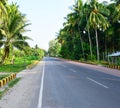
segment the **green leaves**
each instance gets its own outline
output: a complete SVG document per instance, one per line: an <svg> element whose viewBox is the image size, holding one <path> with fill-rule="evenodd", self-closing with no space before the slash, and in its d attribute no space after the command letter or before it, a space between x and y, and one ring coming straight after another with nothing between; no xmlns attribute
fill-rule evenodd
<svg viewBox="0 0 120 108"><path fill-rule="evenodd" d="M20 12L18 8L18 5L13 3L11 5L6 2L5 4L7 5L3 5L1 1L0 4L0 10L2 10L2 17L0 17L0 20L2 24L0 27L0 34L1 40L1 44L0 44L1 46L4 45L4 51L2 59L2 63L3 63L5 59L9 54L11 50L10 51L10 46L15 47L19 49L23 49L23 47L28 46L29 46L27 42L25 41L28 39L32 39L26 36L23 36L22 33L24 33L26 31L25 27L31 25L28 23L27 22L25 15ZM2 41L3 40L5 41Z"/></svg>
<svg viewBox="0 0 120 108"><path fill-rule="evenodd" d="M58 42L62 43L61 44L61 53L63 57L70 58L75 58L84 57L81 55L85 55L84 58L87 59L91 52L91 57L92 59L92 56L98 57L100 52L100 59L102 58L106 58L108 52L115 51L115 49L120 50L119 45L120 47L120 5L117 0L117 3L107 4L103 4L98 2L98 0L88 0L85 4L81 1L83 0L76 0L75 6L74 4L72 12L68 13L67 17L66 18L66 22L65 22L63 27L60 31L58 35ZM87 49L91 49L89 51L85 50ZM69 51L73 50L72 51L72 52ZM101 56L104 55L104 57Z"/></svg>
<svg viewBox="0 0 120 108"><path fill-rule="evenodd" d="M62 44L58 43L58 40L51 40L49 43L49 47L48 52L50 56L52 56L56 57L57 55L57 58L60 54L58 53L60 53L61 45Z"/></svg>
<svg viewBox="0 0 120 108"><path fill-rule="evenodd" d="M118 4L115 8L115 10L113 14L113 22L119 21L120 19L120 4Z"/></svg>

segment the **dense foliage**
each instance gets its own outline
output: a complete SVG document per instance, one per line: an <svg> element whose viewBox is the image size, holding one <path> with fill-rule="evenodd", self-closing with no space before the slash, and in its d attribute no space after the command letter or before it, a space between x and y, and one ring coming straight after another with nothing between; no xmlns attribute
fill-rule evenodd
<svg viewBox="0 0 120 108"><path fill-rule="evenodd" d="M117 2L117 0L111 3L107 3L107 2L100 3L96 0L90 0L85 3L82 2L82 0L77 0L75 4L72 7L72 12L67 15L65 19L66 19L66 22L63 23L63 28L61 28L58 34L57 40L61 45L60 55L64 58L80 60L97 60L99 63L99 60L107 60L108 58L108 56L107 55L113 52L120 51L120 5L118 0Z"/></svg>
<svg viewBox="0 0 120 108"><path fill-rule="evenodd" d="M23 35L24 32L29 31L25 28L30 25L27 20L25 14L22 14L19 10L18 5L15 3L9 4L7 0L0 0L0 64L9 63L15 64L14 63L16 57L31 56L37 57L39 59L43 57L45 51L42 49L38 48L37 44L35 47L36 48L31 48L28 43L27 40L33 40L30 37L26 36Z"/></svg>
<svg viewBox="0 0 120 108"><path fill-rule="evenodd" d="M49 56L56 56L56 57L60 56L60 54L61 44L57 42L59 41L56 40L51 40L49 43L49 47L48 52Z"/></svg>

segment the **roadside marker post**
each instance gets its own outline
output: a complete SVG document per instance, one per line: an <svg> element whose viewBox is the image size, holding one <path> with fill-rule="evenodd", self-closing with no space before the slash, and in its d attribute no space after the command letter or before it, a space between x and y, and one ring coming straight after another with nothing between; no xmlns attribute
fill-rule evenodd
<svg viewBox="0 0 120 108"><path fill-rule="evenodd" d="M4 86L3 85L3 81L1 79L0 81L0 87Z"/></svg>

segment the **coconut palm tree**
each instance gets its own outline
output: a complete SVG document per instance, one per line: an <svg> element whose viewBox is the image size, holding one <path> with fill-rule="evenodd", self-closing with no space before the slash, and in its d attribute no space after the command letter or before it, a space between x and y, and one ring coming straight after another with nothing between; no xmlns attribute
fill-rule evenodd
<svg viewBox="0 0 120 108"><path fill-rule="evenodd" d="M90 29L89 25L87 25L88 18L90 14L90 8L88 3L87 2L84 4L83 11L83 21L84 19L86 23L85 24L85 32L84 30L85 34L87 32L89 42L90 50L91 60L93 57L93 53L92 46L92 42L91 38Z"/></svg>
<svg viewBox="0 0 120 108"><path fill-rule="evenodd" d="M27 25L27 19L26 21L25 15L21 14L22 13L18 10L18 6L15 4L11 4L13 5L7 5L6 9L7 11L7 16L9 17L5 17L3 20L3 24L1 28L0 29L2 36L2 40L0 42L2 46L3 44L4 48L4 53L2 57L1 63L4 63L5 58L9 56L10 50L10 46L15 46L20 48L21 46L21 48L24 46L20 44L25 43L26 43L27 46L27 42L25 42L25 40L23 38L22 33L26 31L25 28L25 27L29 25L28 23Z"/></svg>
<svg viewBox="0 0 120 108"><path fill-rule="evenodd" d="M76 31L75 30L77 36L78 35L80 38L81 46L84 60L85 58L85 51L83 43L84 43L81 35L81 32L84 32L82 31L83 27L81 26L83 19L82 21L83 15L83 2L80 0L78 0L74 6L73 8L74 12L70 14L68 14L69 18L70 21L73 27Z"/></svg>
<svg viewBox="0 0 120 108"><path fill-rule="evenodd" d="M90 9L90 13L88 19L87 26L88 28L92 27L95 31L96 40L97 54L97 59L98 63L100 59L99 55L100 57L99 52L99 47L98 38L98 34L97 30L100 29L98 30L103 30L103 31L107 29L109 25L109 23L106 16L109 15L109 10L103 5L97 2L99 1L96 0L91 0L89 4Z"/></svg>

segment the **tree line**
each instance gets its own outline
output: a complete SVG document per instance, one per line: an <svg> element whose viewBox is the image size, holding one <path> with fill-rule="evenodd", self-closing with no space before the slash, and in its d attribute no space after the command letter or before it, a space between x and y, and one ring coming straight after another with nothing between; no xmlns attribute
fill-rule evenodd
<svg viewBox="0 0 120 108"><path fill-rule="evenodd" d="M19 9L19 6L15 3L10 4L8 1L9 0L0 0L0 64L3 64L7 58L13 60L13 59L15 55L17 56L19 55L18 52L23 56L22 52L23 53L29 56L29 55L33 55L35 56L40 55L38 56L43 56L44 50L37 47L33 48L30 47L28 42L26 41L29 40L33 40L28 36L23 35L26 31L30 31L25 28L30 25L30 24L27 19L25 14L21 13Z"/></svg>
<svg viewBox="0 0 120 108"><path fill-rule="evenodd" d="M64 58L79 60L97 60L98 62L101 60L107 60L108 58L108 56L107 55L113 52L120 51L120 2L119 0L115 0L110 3L109 3L105 1L101 3L96 0L89 0L86 2L84 4L82 0L76 0L75 4L72 7L72 11L66 15L68 16L65 17L66 21L66 22L63 23L63 28L60 29L57 35L56 41L61 44L59 54L60 55ZM49 47L49 52L51 52L51 51Z"/></svg>

